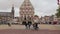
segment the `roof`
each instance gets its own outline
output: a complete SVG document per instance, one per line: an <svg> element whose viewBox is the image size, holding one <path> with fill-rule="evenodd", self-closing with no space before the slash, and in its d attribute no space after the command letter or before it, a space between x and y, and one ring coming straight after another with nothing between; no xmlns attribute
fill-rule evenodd
<svg viewBox="0 0 60 34"><path fill-rule="evenodd" d="M24 1L21 6L20 9L30 9L28 8L34 9L30 1L31 0L24 0Z"/></svg>
<svg viewBox="0 0 60 34"><path fill-rule="evenodd" d="M11 12L0 12L0 16L11 16Z"/></svg>

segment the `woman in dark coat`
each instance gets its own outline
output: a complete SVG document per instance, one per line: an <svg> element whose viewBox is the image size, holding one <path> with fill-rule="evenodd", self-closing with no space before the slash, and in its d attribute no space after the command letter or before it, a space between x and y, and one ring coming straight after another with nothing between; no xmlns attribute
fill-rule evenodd
<svg viewBox="0 0 60 34"><path fill-rule="evenodd" d="M32 25L32 22L30 21L28 21L28 27L30 30L30 26Z"/></svg>
<svg viewBox="0 0 60 34"><path fill-rule="evenodd" d="M25 25L26 29L29 27L26 25L28 25L25 20L24 22L23 20L22 24Z"/></svg>

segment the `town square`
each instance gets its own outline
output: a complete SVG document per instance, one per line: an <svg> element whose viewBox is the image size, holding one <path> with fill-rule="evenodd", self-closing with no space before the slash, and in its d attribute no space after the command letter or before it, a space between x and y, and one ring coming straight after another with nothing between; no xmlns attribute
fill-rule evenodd
<svg viewBox="0 0 60 34"><path fill-rule="evenodd" d="M60 34L60 0L0 0L0 34Z"/></svg>

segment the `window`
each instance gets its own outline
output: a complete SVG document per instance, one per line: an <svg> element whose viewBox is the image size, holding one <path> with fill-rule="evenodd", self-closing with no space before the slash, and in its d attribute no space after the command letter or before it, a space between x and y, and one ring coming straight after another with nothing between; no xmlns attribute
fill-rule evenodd
<svg viewBox="0 0 60 34"><path fill-rule="evenodd" d="M24 9L23 11L25 11Z"/></svg>
<svg viewBox="0 0 60 34"><path fill-rule="evenodd" d="M26 11L28 11L27 9Z"/></svg>
<svg viewBox="0 0 60 34"><path fill-rule="evenodd" d="M33 10L28 10L31 11Z"/></svg>
<svg viewBox="0 0 60 34"><path fill-rule="evenodd" d="M30 6L25 6L28 8Z"/></svg>

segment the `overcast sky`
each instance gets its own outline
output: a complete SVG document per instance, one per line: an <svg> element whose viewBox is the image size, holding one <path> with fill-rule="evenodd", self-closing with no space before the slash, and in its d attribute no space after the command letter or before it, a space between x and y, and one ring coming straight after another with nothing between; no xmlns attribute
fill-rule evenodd
<svg viewBox="0 0 60 34"><path fill-rule="evenodd" d="M30 0L34 8L35 14L36 16L37 14L40 18L40 16L51 15L56 13L56 9L58 8L57 4L57 0ZM12 3L13 5L14 3L15 9L15 16L19 16L19 9L24 0L0 0L0 12L11 12Z"/></svg>

